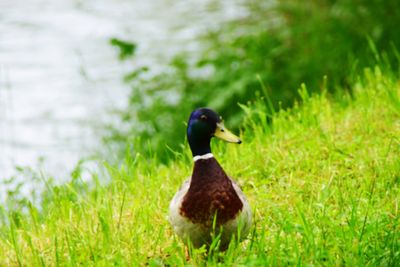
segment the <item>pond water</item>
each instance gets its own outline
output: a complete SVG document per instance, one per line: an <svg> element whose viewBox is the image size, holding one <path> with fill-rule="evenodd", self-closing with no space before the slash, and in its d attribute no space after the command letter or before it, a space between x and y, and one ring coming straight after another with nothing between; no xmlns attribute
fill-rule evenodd
<svg viewBox="0 0 400 267"><path fill-rule="evenodd" d="M101 124L109 119L110 110L123 107L126 103L129 92L128 86L122 82L122 75L136 66L147 65L156 70L174 54L183 50L196 51L199 47L195 37L210 28L217 27L221 22L245 15L246 10L240 1L190 0L183 1L163 0L140 1L136 0L17 0L11 1L1 0L0 5L0 181L16 174L15 166L38 168L57 179L65 179L80 158L90 155L96 147L100 146ZM127 62L119 62L114 48L110 46L108 40L113 37L135 41L139 45L135 59Z"/></svg>

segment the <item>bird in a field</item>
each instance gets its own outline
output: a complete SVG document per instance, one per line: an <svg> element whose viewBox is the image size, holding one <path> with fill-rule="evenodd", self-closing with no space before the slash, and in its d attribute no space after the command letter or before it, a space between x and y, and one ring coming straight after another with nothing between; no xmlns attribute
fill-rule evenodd
<svg viewBox="0 0 400 267"><path fill-rule="evenodd" d="M247 236L252 222L251 209L245 196L239 187L226 173L211 152L210 143L212 137L216 137L232 143L241 144L241 139L226 129L220 116L213 110L206 108L198 108L191 113L187 128L187 136L190 148L192 152L194 164L192 175L181 187L172 200L169 207L169 219L174 231L186 244L191 243L195 249L204 245L209 246L212 241L213 236L220 235L219 250L225 250L234 236L241 239Z"/></svg>

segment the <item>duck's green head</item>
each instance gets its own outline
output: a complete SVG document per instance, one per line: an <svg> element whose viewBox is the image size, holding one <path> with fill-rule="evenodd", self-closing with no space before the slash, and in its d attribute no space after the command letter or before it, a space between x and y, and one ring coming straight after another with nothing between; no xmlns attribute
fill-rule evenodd
<svg viewBox="0 0 400 267"><path fill-rule="evenodd" d="M210 146L210 142L211 138L215 136L228 142L240 144L241 140L235 135L225 128L221 117L214 111L210 109L206 108L198 108L191 113L188 124L187 130L187 134L188 140L193 156L203 155L211 152Z"/></svg>

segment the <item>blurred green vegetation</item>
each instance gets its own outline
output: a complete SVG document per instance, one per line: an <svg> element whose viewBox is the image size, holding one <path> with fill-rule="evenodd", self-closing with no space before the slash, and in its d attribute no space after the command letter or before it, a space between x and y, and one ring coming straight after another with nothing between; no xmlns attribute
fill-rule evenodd
<svg viewBox="0 0 400 267"><path fill-rule="evenodd" d="M134 151L146 154L157 154L162 161L168 160L170 151L179 150L183 143L185 134L185 123L192 109L202 106L215 108L223 117L228 118L227 125L237 131L243 119L243 112L237 103L246 103L260 97L264 96L271 100L274 109L291 106L296 99L301 83L305 83L311 93L320 92L327 78L329 82L328 91L333 92L338 89L348 90L354 74L363 68L382 60L396 69L399 56L397 49L400 45L400 35L397 30L400 23L400 0L345 1L319 0L303 2L291 0L278 0L275 5L262 1L248 1L247 5L249 12L248 16L225 24L218 29L200 37L205 49L197 55L178 54L170 63L166 72L150 77L142 74L148 70L148 66L134 70L126 75L126 81L133 86L128 108L121 113L121 124L117 127L111 127L109 136L105 139L125 149L127 144L133 144Z"/></svg>
<svg viewBox="0 0 400 267"><path fill-rule="evenodd" d="M136 51L137 45L131 42L115 38L111 38L109 42L110 44L111 45L119 49L119 58L120 60L124 60L134 55L135 51Z"/></svg>

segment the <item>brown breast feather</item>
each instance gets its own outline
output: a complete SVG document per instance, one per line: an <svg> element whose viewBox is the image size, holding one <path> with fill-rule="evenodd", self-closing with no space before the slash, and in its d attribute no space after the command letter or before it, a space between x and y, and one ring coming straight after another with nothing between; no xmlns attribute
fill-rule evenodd
<svg viewBox="0 0 400 267"><path fill-rule="evenodd" d="M188 191L184 197L180 210L180 214L188 219L192 222L202 224L208 227L212 225L215 214L217 226L222 225L236 217L243 208L243 204L233 187L233 184L214 157L209 159L201 159L196 161L194 167L191 180L191 183Z"/></svg>

